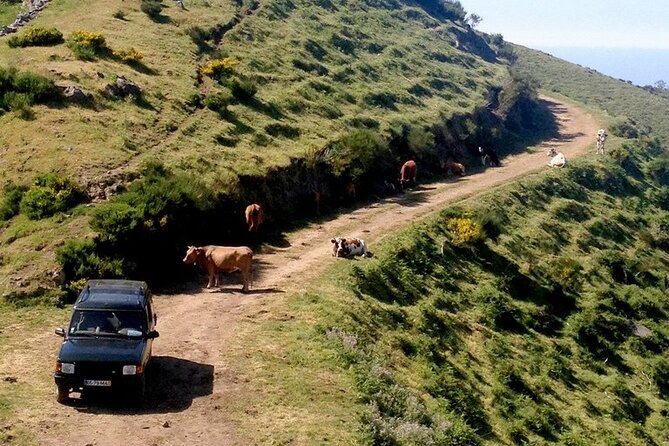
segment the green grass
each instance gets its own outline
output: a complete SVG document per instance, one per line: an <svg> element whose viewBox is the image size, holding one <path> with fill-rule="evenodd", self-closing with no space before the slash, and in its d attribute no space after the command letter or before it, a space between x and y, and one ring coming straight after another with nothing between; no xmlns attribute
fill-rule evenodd
<svg viewBox="0 0 669 446"><path fill-rule="evenodd" d="M596 178L625 179L628 175L614 161L577 161L570 170L542 175L450 209L407 230L376 246L374 259L337 265L320 284L272 309L271 314L290 314L289 321L259 324L243 336L262 342L260 361L268 366L255 366L269 393L278 391L290 405L272 403L270 412L297 411L306 403L300 395L304 389L285 378L294 374L313 377L331 369L342 375L336 380L356 385L358 399L347 403L349 417L358 414L357 441L364 445L378 442L396 444L513 444L663 444L667 441L666 396L662 396L661 382L650 378L663 350L669 345L668 305L664 296L669 278L665 270L669 254L652 242L664 213L649 202L632 207L640 193L658 186L647 178L630 181L630 188L616 192ZM447 242L444 255L439 252L441 241L451 239L445 223L451 216L465 214L481 220L489 235L484 241L460 248ZM631 319L653 329L651 338L636 338L626 328ZM609 261L617 256L625 260L630 275L623 281ZM613 234L588 230L595 221L607 221L619 228ZM318 411L328 407L327 396L308 403ZM643 168L647 156L636 150L633 155ZM319 387L319 393L327 395L334 386ZM587 212L579 208L577 202L586 202ZM348 388L347 399L357 393ZM640 236L646 228L651 236Z"/></svg>

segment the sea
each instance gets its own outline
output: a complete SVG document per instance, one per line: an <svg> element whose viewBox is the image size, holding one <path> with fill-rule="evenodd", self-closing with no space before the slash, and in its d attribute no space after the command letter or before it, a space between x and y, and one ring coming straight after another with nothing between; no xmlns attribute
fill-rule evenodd
<svg viewBox="0 0 669 446"><path fill-rule="evenodd" d="M619 48L554 47L539 47L538 49L561 59L593 69L603 74L641 86L652 85L661 80L666 82L669 87L669 49Z"/></svg>

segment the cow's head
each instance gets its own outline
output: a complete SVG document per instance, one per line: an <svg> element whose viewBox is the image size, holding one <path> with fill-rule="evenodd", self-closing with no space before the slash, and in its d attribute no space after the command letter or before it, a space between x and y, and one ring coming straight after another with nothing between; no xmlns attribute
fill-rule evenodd
<svg viewBox="0 0 669 446"><path fill-rule="evenodd" d="M333 244L333 256L338 257L345 257L348 253L348 248L345 239L339 237L330 239Z"/></svg>
<svg viewBox="0 0 669 446"><path fill-rule="evenodd" d="M202 252L205 250L201 247L188 246L186 255L183 260L184 263L189 264L196 262L196 261Z"/></svg>
<svg viewBox="0 0 669 446"><path fill-rule="evenodd" d="M547 153L547 156L552 157L556 156L557 154L557 152L555 148L554 147L550 147Z"/></svg>

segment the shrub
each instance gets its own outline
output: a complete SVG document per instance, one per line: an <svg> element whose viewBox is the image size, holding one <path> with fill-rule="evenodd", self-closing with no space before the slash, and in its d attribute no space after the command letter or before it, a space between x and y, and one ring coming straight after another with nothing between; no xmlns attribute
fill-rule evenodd
<svg viewBox="0 0 669 446"><path fill-rule="evenodd" d="M126 12L120 9L115 12L114 12L112 16L117 19L121 20L125 20L126 14Z"/></svg>
<svg viewBox="0 0 669 446"><path fill-rule="evenodd" d="M94 241L89 239L69 240L56 251L56 260L61 267L64 275L65 287L72 297L76 297L78 285L82 280L100 277L111 278L123 276L122 262L117 260L111 261L100 258L97 252L97 247Z"/></svg>
<svg viewBox="0 0 669 446"><path fill-rule="evenodd" d="M46 46L58 44L63 42L63 35L57 28L46 28L36 27L30 29L20 36L12 36L7 42L10 47Z"/></svg>
<svg viewBox="0 0 669 446"><path fill-rule="evenodd" d="M652 410L645 401L632 392L624 383L619 381L613 385L613 392L616 397L616 404L613 409L612 414L614 420L628 419L637 423L644 423L646 419L652 412Z"/></svg>
<svg viewBox="0 0 669 446"><path fill-rule="evenodd" d="M654 365L652 369L652 376L655 383L658 389L660 395L664 400L669 399L669 360L664 358L660 358Z"/></svg>
<svg viewBox="0 0 669 446"><path fill-rule="evenodd" d="M337 141L330 144L324 152L325 159L332 167L333 173L337 176L349 176L355 182L368 173L373 165L377 165L377 173L383 172L385 165L389 163L389 158L390 152L387 143L376 133L370 130L362 129L358 129L343 137Z"/></svg>
<svg viewBox="0 0 669 446"><path fill-rule="evenodd" d="M137 63L141 61L144 57L142 53L133 48L130 48L126 50L120 49L122 50L114 50L112 54L116 58L124 63L131 64Z"/></svg>
<svg viewBox="0 0 669 446"><path fill-rule="evenodd" d="M68 38L66 43L77 59L86 60L92 60L107 50L106 41L105 36L101 33L82 30L78 30L73 32Z"/></svg>
<svg viewBox="0 0 669 446"><path fill-rule="evenodd" d="M162 4L162 0L142 0L140 8L143 12L149 16L152 20L156 21L160 19L162 10L165 6Z"/></svg>
<svg viewBox="0 0 669 446"><path fill-rule="evenodd" d="M7 108L12 111L16 113L23 118L29 118L32 114L30 107L32 104L32 98L28 93L6 92L4 98L4 102Z"/></svg>
<svg viewBox="0 0 669 446"><path fill-rule="evenodd" d="M466 217L456 217L450 218L446 221L446 227L450 234L452 243L457 246L469 245L474 244L484 239L484 234L480 223L472 218Z"/></svg>
<svg viewBox="0 0 669 446"><path fill-rule="evenodd" d="M571 257L562 256L550 261L547 266L547 275L554 281L561 285L564 289L571 290L579 290L581 278L581 273L583 269L582 265L575 259Z"/></svg>
<svg viewBox="0 0 669 446"><path fill-rule="evenodd" d="M234 67L240 63L236 60L230 57L226 57L222 59L213 59L200 68L200 73L203 75L222 82L234 72Z"/></svg>
<svg viewBox="0 0 669 446"><path fill-rule="evenodd" d="M247 80L241 80L236 78L231 81L230 88L232 94L237 100L241 101L245 101L249 100L253 98L257 92L257 87L255 83L251 81Z"/></svg>
<svg viewBox="0 0 669 446"><path fill-rule="evenodd" d="M221 113L225 112L227 110L227 106L233 102L233 98L231 94L226 91L224 92L219 92L208 96L204 98L203 102L204 106L208 108L213 111Z"/></svg>
<svg viewBox="0 0 669 446"><path fill-rule="evenodd" d="M16 185L10 182L3 187L3 199L0 205L0 220L8 220L19 213L20 202L28 188L26 185Z"/></svg>
<svg viewBox="0 0 669 446"><path fill-rule="evenodd" d="M20 202L20 211L31 219L39 219L51 216L58 212L63 212L84 201L84 194L76 183L70 179L56 174L47 174L38 177L30 188L25 193Z"/></svg>
<svg viewBox="0 0 669 446"><path fill-rule="evenodd" d="M621 119L614 123L610 128L610 132L614 135L620 137L631 139L635 139L639 137L641 133L637 126L637 123L633 120L629 118Z"/></svg>
<svg viewBox="0 0 669 446"><path fill-rule="evenodd" d="M286 124L276 123L265 126L265 131L270 135L276 137L284 137L292 139L297 138L300 134L299 129Z"/></svg>

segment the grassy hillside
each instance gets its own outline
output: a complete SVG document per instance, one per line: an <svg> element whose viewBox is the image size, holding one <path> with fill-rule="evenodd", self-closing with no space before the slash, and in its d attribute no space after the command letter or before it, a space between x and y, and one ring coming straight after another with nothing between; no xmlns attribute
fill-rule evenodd
<svg viewBox="0 0 669 446"><path fill-rule="evenodd" d="M666 296L668 255L666 201L662 198L667 179L656 176L667 162L653 157L661 150L642 141L625 141L626 156L616 159L578 161L566 170L543 175L446 210L375 247L375 259L338 264L325 281L272 310L292 315L291 320L252 324L238 339L253 339L254 345L262 345L261 364L254 357L252 379L262 379L269 394L280 392L284 397L260 410L259 423L271 426L271 414L299 412L304 394L320 395L310 402L312 415L322 417L320 426L329 434L338 421L326 419L331 392L348 392L342 404L358 418L356 441L362 444L427 445L569 444L658 445L669 443L668 393L669 303ZM285 439L306 438L309 425L287 428ZM292 384L299 376L306 377L305 386ZM327 379L332 372L345 378Z"/></svg>
<svg viewBox="0 0 669 446"><path fill-rule="evenodd" d="M132 266L150 264L132 254L194 243L241 243L243 205L261 200L276 228L291 222L294 214L314 214L313 193L320 191L326 208L339 205L344 184L353 180L361 197L384 193L383 179L393 181L403 158L416 157L426 171L438 169L439 162L449 156L463 159L480 143L504 142L501 151L509 151L519 139L536 139L548 120L536 109L526 84L510 75L505 59L496 57L495 49L463 23L464 12L457 2L345 1L191 1L185 10L168 1L149 16L145 1L63 1L52 3L31 23L31 27L55 28L63 34L64 42L47 46L12 47L0 38L0 59L9 67L1 72L8 90L0 107L0 146L3 152L0 251L0 291L22 295L50 289L61 279L55 253L70 240L88 240L68 249L71 263L89 262L77 272L66 271L66 280L97 275L128 275L148 279L165 276L163 265L157 265L154 276ZM155 172L110 207L89 203L93 191L121 191L148 172ZM113 98L108 91L120 75L142 88L140 97ZM104 232L130 231L137 226L158 234L126 234L130 255ZM75 86L92 96L75 104L58 95L56 87ZM34 92L37 84L49 92L32 107L22 102ZM174 259L168 268L178 268L178 254L161 251L159 258ZM192 219L209 222L211 227L187 230ZM90 238L100 232L108 246L92 246ZM95 40L85 52L74 37ZM136 240L156 242L151 246L133 244Z"/></svg>
<svg viewBox="0 0 669 446"><path fill-rule="evenodd" d="M489 87L502 85L507 77L505 66L486 62L467 50L465 43L470 30L451 21L439 22L420 9L397 2L314 2L263 0L257 10L246 14L250 2L193 0L184 11L168 1L156 20L141 11L139 1L125 2L64 1L52 4L30 25L57 28L66 38L79 29L102 33L110 50L134 48L144 56L139 64L125 64L105 53L88 60L77 60L66 44L44 47L10 48L0 39L0 58L5 64L43 74L61 85L78 85L95 96L92 106L35 106L33 120L22 121L10 112L0 118L7 169L3 169L1 181L22 179L54 170L77 177L91 178L130 161L149 156L158 157L168 165L195 172L224 188L238 172L261 173L274 165L286 165L290 156L303 156L308 149L319 149L353 127L366 126L385 132L396 121L428 126L457 112L470 111L487 100ZM120 74L142 86L144 102L107 100L100 92ZM230 57L236 64L220 83L198 73L209 61ZM230 81L235 79L254 85L258 92L251 98L231 99ZM242 20L217 42L217 26L227 24L238 13ZM218 96L226 105L220 110L198 108L206 98ZM453 46L457 39L464 41L460 50Z"/></svg>

